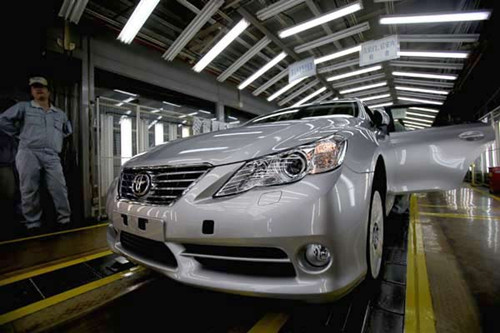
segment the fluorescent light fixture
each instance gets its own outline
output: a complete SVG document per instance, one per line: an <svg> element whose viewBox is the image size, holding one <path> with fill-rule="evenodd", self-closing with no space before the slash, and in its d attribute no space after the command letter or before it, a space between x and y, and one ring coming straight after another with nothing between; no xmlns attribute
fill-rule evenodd
<svg viewBox="0 0 500 333"><path fill-rule="evenodd" d="M233 122L228 123L230 124L238 124L241 122L239 121L235 121Z"/></svg>
<svg viewBox="0 0 500 333"><path fill-rule="evenodd" d="M161 102L167 105L170 105L176 107L181 107L181 105L176 104L164 101Z"/></svg>
<svg viewBox="0 0 500 333"><path fill-rule="evenodd" d="M448 75L434 74L429 73L409 72L405 72L395 71L391 73L395 76L413 77L420 78L440 79L441 80L456 80L457 76L456 75L452 75L446 74Z"/></svg>
<svg viewBox="0 0 500 333"><path fill-rule="evenodd" d="M158 145L164 143L164 128L163 123L156 123L154 127L154 133L155 141L155 145Z"/></svg>
<svg viewBox="0 0 500 333"><path fill-rule="evenodd" d="M183 120L182 123L182 124L186 124L187 122L187 120Z"/></svg>
<svg viewBox="0 0 500 333"><path fill-rule="evenodd" d="M313 98L318 95L325 91L328 88L324 87L320 89L304 98L292 106L292 107L296 107L301 105L305 103Z"/></svg>
<svg viewBox="0 0 500 333"><path fill-rule="evenodd" d="M127 117L123 117L120 121L120 131L121 153L120 151L121 159L122 166L128 159L132 157L132 119Z"/></svg>
<svg viewBox="0 0 500 333"><path fill-rule="evenodd" d="M216 120L218 119L216 117L209 119L213 121Z"/></svg>
<svg viewBox="0 0 500 333"><path fill-rule="evenodd" d="M207 114L211 114L211 112L204 110L198 110L199 112Z"/></svg>
<svg viewBox="0 0 500 333"><path fill-rule="evenodd" d="M390 97L390 94L381 94L383 95L370 96L365 98L359 99L363 102L379 99L386 98L386 97Z"/></svg>
<svg viewBox="0 0 500 333"><path fill-rule="evenodd" d="M216 57L235 39L249 26L249 22L244 19L242 19L204 56L193 68L196 72L200 72Z"/></svg>
<svg viewBox="0 0 500 333"><path fill-rule="evenodd" d="M421 126L408 124L406 125L405 126L405 127L411 130L421 129L425 129L427 127Z"/></svg>
<svg viewBox="0 0 500 333"><path fill-rule="evenodd" d="M129 44L131 43L148 18L156 7L160 0L141 0L137 6L129 19L120 33L118 37L119 40L124 43Z"/></svg>
<svg viewBox="0 0 500 333"><path fill-rule="evenodd" d="M393 104L393 102L390 102L386 103L378 104L374 105L370 105L369 108L376 108L388 106L392 106Z"/></svg>
<svg viewBox="0 0 500 333"><path fill-rule="evenodd" d="M458 22L473 21L487 20L490 15L490 11L469 11L471 12L451 13L440 13L421 15L407 15L382 17L379 22L382 24L408 24L431 23Z"/></svg>
<svg viewBox="0 0 500 333"><path fill-rule="evenodd" d="M297 46L293 48L296 53L302 53L312 49L317 48L321 46L333 43L339 40L347 38L351 36L357 35L361 33L370 29L370 26L368 22L364 22L362 23L345 29L311 41Z"/></svg>
<svg viewBox="0 0 500 333"><path fill-rule="evenodd" d="M360 52L361 48L361 45L359 45L354 47L330 54L319 58L314 60L315 64L319 64L328 61L347 55L358 52Z"/></svg>
<svg viewBox="0 0 500 333"><path fill-rule="evenodd" d="M131 97L130 97L114 105L119 106L121 106L126 103L128 103L136 99L137 98Z"/></svg>
<svg viewBox="0 0 500 333"><path fill-rule="evenodd" d="M164 116L159 116L158 115L157 120L161 120L163 117Z"/></svg>
<svg viewBox="0 0 500 333"><path fill-rule="evenodd" d="M121 90L117 89L114 89L114 91L119 93L135 97L139 96L136 94Z"/></svg>
<svg viewBox="0 0 500 333"><path fill-rule="evenodd" d="M407 119L411 121L413 121L425 123L432 124L433 122L433 121L425 119L416 118L412 117L407 117L409 116L405 117L405 119Z"/></svg>
<svg viewBox="0 0 500 333"><path fill-rule="evenodd" d="M399 56L414 57L419 57L440 58L447 58L460 59L464 59L468 57L468 52L438 51L400 51L398 52Z"/></svg>
<svg viewBox="0 0 500 333"><path fill-rule="evenodd" d="M374 66L359 70L347 73L334 76L327 78L327 81L334 81L339 80L345 78L354 76L371 72L376 71L382 69L382 66L378 65L376 66Z"/></svg>
<svg viewBox="0 0 500 333"><path fill-rule="evenodd" d="M445 103L441 102L428 100L414 98L404 97L397 97L398 100L408 101L413 102L429 104L438 105L442 105Z"/></svg>
<svg viewBox="0 0 500 333"><path fill-rule="evenodd" d="M408 109L417 110L424 111L434 113L439 113L439 110L435 109L426 108L416 107L411 107Z"/></svg>
<svg viewBox="0 0 500 333"><path fill-rule="evenodd" d="M443 95L447 95L450 93L447 91L442 90L426 89L418 88L403 86L395 86L396 91L397 90L406 91L419 92L433 94Z"/></svg>
<svg viewBox="0 0 500 333"><path fill-rule="evenodd" d="M269 97L267 99L268 102L272 101L284 93L292 88L305 79L305 77L298 79L291 82L277 91Z"/></svg>
<svg viewBox="0 0 500 333"><path fill-rule="evenodd" d="M156 109L149 112L153 113L157 113L164 110L162 109L164 108L159 108L161 109Z"/></svg>
<svg viewBox="0 0 500 333"><path fill-rule="evenodd" d="M434 119L435 117L435 115L430 115L418 113L414 113L414 112L407 111L406 114L407 115L421 117Z"/></svg>
<svg viewBox="0 0 500 333"><path fill-rule="evenodd" d="M354 92L366 90L375 88L385 86L387 85L387 81L386 81L378 83L369 85L367 85L358 87L340 91L340 94L346 94Z"/></svg>
<svg viewBox="0 0 500 333"><path fill-rule="evenodd" d="M180 119L185 118L188 116L186 115L182 115L177 118L182 118Z"/></svg>
<svg viewBox="0 0 500 333"><path fill-rule="evenodd" d="M193 116L199 113L197 112L191 112L193 113L189 113L188 116Z"/></svg>
<svg viewBox="0 0 500 333"><path fill-rule="evenodd" d="M232 116L228 116L228 118L234 120L239 120L237 118Z"/></svg>
<svg viewBox="0 0 500 333"><path fill-rule="evenodd" d="M299 24L287 29L283 30L279 32L279 38L285 38L290 36L312 28L356 12L362 9L361 1L356 3L346 6L323 15L313 19Z"/></svg>
<svg viewBox="0 0 500 333"><path fill-rule="evenodd" d="M266 72L277 64L287 56L287 52L281 52L279 55L274 58L269 62L252 75L239 85L238 88L240 90L244 89L246 87Z"/></svg>
<svg viewBox="0 0 500 333"><path fill-rule="evenodd" d="M418 126L426 128L431 126L430 124L426 124L417 122L409 121L405 119L403 119L403 120L406 126L406 124L408 124L412 126Z"/></svg>

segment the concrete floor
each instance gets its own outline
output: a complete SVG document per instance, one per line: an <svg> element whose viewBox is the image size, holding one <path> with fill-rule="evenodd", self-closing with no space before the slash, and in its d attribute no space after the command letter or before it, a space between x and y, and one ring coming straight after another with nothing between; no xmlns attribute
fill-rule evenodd
<svg viewBox="0 0 500 333"><path fill-rule="evenodd" d="M456 190L445 192L418 194L418 219L422 225L430 286L436 320L436 328L438 332L499 332L500 326L500 198L491 195L484 189L465 186Z"/></svg>

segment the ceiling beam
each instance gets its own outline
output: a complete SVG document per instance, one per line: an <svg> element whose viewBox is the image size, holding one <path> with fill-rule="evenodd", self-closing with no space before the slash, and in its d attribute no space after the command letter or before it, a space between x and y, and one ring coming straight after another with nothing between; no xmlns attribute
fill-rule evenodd
<svg viewBox="0 0 500 333"><path fill-rule="evenodd" d="M271 40L265 36L260 40L260 41L253 46L238 59L229 67L217 77L217 80L221 82L225 81L228 78L254 56L258 53L268 45L270 44Z"/></svg>
<svg viewBox="0 0 500 333"><path fill-rule="evenodd" d="M294 99L300 95L313 87L319 83L320 83L320 80L316 79L315 79L302 87L293 93L282 100L277 104L280 106L282 106L287 103Z"/></svg>
<svg viewBox="0 0 500 333"><path fill-rule="evenodd" d="M209 20L212 16L223 4L225 0L210 0L189 24L182 32L177 38L174 42L162 56L165 60L172 61L182 50Z"/></svg>
<svg viewBox="0 0 500 333"><path fill-rule="evenodd" d="M278 46L297 62L302 59L291 49L284 44L280 38L279 38L262 24L255 17L242 7L238 8L238 13L244 17L247 20L255 27L258 29L274 43ZM338 95L338 91L332 88L331 86L322 75L317 74L316 76L318 80L320 80L322 84L326 87L336 95Z"/></svg>
<svg viewBox="0 0 500 333"><path fill-rule="evenodd" d="M266 7L260 10L256 13L257 18L261 21L267 20L268 19L283 12L306 1L307 0L281 0Z"/></svg>
<svg viewBox="0 0 500 333"><path fill-rule="evenodd" d="M302 53L315 48L349 37L370 29L370 26L368 22L364 22L364 23L351 27L323 37L317 39L303 44L295 47L294 51L298 53Z"/></svg>

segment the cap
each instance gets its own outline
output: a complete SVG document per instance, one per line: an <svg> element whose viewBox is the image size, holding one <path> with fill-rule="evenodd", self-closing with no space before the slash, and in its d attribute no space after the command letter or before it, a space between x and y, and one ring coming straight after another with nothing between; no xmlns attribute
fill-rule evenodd
<svg viewBox="0 0 500 333"><path fill-rule="evenodd" d="M43 77L31 77L29 80L29 84L30 86L35 84L39 84L47 87L48 85L48 80Z"/></svg>

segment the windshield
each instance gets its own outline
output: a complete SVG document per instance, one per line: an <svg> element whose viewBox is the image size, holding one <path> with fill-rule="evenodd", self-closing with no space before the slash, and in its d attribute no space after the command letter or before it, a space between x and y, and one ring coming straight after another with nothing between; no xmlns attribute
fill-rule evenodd
<svg viewBox="0 0 500 333"><path fill-rule="evenodd" d="M356 102L339 102L339 103L320 105L314 105L281 110L273 113L261 116L251 120L249 124L262 123L296 120L307 119L311 119L331 117L338 115L349 115L355 117L358 115L358 107Z"/></svg>

